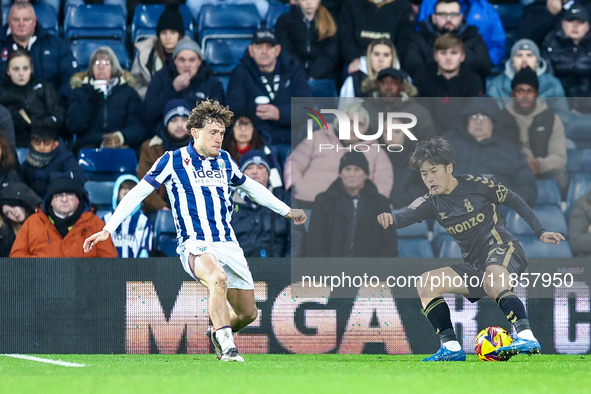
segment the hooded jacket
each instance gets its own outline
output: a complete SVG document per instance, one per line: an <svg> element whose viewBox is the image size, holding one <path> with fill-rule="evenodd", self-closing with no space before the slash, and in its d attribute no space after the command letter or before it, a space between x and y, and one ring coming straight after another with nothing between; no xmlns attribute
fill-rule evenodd
<svg viewBox="0 0 591 394"><path fill-rule="evenodd" d="M307 83L307 78L300 64L290 56L282 51L278 57L274 75L280 75L280 81L273 100L269 97L269 93L261 80L262 74L254 60L246 50L240 62L231 73L227 90L227 101L232 111L256 113L255 97L268 96L271 104L277 106L280 114L279 120L265 120L255 117L255 125L267 145L291 144L291 97L312 97L312 92ZM269 81L271 85L274 81Z"/></svg>
<svg viewBox="0 0 591 394"><path fill-rule="evenodd" d="M26 220L15 240L10 257L44 257L49 258L68 257L79 258L86 257L90 258L97 257L117 257L117 252L111 239L99 243L88 253L84 253L83 248L84 240L91 235L102 230L105 223L92 212L87 193L85 189L80 204L84 204L84 210L81 216L63 238L48 215L48 208L52 203L46 198L43 203L43 209L40 209Z"/></svg>
<svg viewBox="0 0 591 394"><path fill-rule="evenodd" d="M571 249L576 256L583 257L591 256L591 234L589 231L589 227L591 224L591 191L589 191L575 202L572 209L568 226L569 244L570 242Z"/></svg>
<svg viewBox="0 0 591 394"><path fill-rule="evenodd" d="M376 217L381 213L390 211L388 199L379 193L373 183L368 179L359 193L359 198L356 205L353 199L346 191L339 176L329 187L327 191L318 195L313 204L306 244L306 257L398 257L397 244L397 237L394 225L385 230L378 224Z"/></svg>
<svg viewBox="0 0 591 394"><path fill-rule="evenodd" d="M144 101L144 115L146 119L154 124L162 121L164 107L171 99L183 99L193 106L207 98L218 101L223 105L225 101L225 98L223 86L219 80L213 76L213 73L205 61L202 61L196 75L192 78L188 87L178 92L173 88L173 81L179 74L173 60L169 59L165 63L162 69L154 74L150 83L148 86Z"/></svg>
<svg viewBox="0 0 591 394"><path fill-rule="evenodd" d="M152 247L152 226L148 218L140 210L139 204L135 209L119 226L111 236L119 257L126 258L148 257ZM118 204L118 198L121 185L124 181L129 180L139 183L138 178L130 174L124 174L117 178L113 188L112 203L113 211L107 213L104 217L104 221L108 222L112 215Z"/></svg>
<svg viewBox="0 0 591 394"><path fill-rule="evenodd" d="M10 206L22 206L25 210L27 215L33 214L40 205L41 205L42 201L29 187L22 183L13 183L1 189L0 190L0 206L6 204ZM2 215L0 221L2 224L0 227L0 257L9 257L13 245L16 238L15 230L11 224L9 219Z"/></svg>
<svg viewBox="0 0 591 394"><path fill-rule="evenodd" d="M154 69L158 71L162 69L163 63L155 50L156 43L159 37L155 36L135 43L134 47L137 52L131 68L131 73L137 82L135 88L142 100L145 98L148 87L152 79L152 75L151 71L148 67L148 63L152 60Z"/></svg>
<svg viewBox="0 0 591 394"><path fill-rule="evenodd" d="M40 126L54 127L57 131L61 131L64 124L65 110L60 103L60 96L50 83L44 82L35 82L33 75L30 81L24 86L19 86L13 83L8 75L5 76L0 89L0 104L4 106L10 111L16 131L16 147L29 147L30 143L30 131L31 127ZM30 124L18 113L23 109L32 123Z"/></svg>
<svg viewBox="0 0 591 394"><path fill-rule="evenodd" d="M120 131L124 137L124 144L136 149L144 139L145 130L142 123L141 102L137 93L133 88L135 84L135 80L129 71L124 71L122 77L111 79L114 83L112 88L106 97L92 86L92 82L86 71L73 75L71 82L72 91L69 100L66 122L69 131L77 135L76 147L90 146L98 148L102 142L104 134Z"/></svg>
<svg viewBox="0 0 591 394"><path fill-rule="evenodd" d="M70 91L69 83L70 79L77 71L78 65L67 43L59 37L49 34L41 25L41 23L37 23L35 29L34 35L36 39L29 50L33 61L33 65L38 79L50 82L61 95L67 97ZM6 68L8 56L12 51L17 49L17 45L14 41L12 35L7 35L8 25L6 25L0 29L0 46L2 49L0 52L0 73L4 74Z"/></svg>

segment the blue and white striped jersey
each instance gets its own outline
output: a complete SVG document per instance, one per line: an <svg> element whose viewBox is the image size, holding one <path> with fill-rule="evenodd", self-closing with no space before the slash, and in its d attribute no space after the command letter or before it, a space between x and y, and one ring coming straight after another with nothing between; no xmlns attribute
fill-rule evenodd
<svg viewBox="0 0 591 394"><path fill-rule="evenodd" d="M112 239L118 253L118 256L122 258L130 258L147 257L152 247L152 226L146 215L140 211L136 211L133 215L127 217L118 227L112 235ZM108 212L104 217L105 223L109 220L114 212Z"/></svg>
<svg viewBox="0 0 591 394"><path fill-rule="evenodd" d="M158 190L162 183L166 186L173 213L179 243L183 242L189 238L211 242L228 241L238 242L231 226L232 202L230 186L236 187L243 184L246 178L237 165L226 151L220 150L219 156L205 158L197 153L192 142L187 146L174 151L168 151L154 163L143 179Z"/></svg>

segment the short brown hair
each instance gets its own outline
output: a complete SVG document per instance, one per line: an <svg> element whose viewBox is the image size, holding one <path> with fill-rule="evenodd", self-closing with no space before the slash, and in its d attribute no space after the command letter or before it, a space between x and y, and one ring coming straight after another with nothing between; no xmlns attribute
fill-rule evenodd
<svg viewBox="0 0 591 394"><path fill-rule="evenodd" d="M215 122L219 122L223 123L225 128L230 127L234 113L229 110L229 106L223 106L217 101L213 101L210 99L206 99L198 104L191 112L186 127L187 133L191 135L191 129L203 129L208 123Z"/></svg>
<svg viewBox="0 0 591 394"><path fill-rule="evenodd" d="M434 51L442 50L446 50L450 49L454 47L460 47L461 52L464 52L464 43L460 37L453 33L447 33L442 35L435 40L434 47Z"/></svg>

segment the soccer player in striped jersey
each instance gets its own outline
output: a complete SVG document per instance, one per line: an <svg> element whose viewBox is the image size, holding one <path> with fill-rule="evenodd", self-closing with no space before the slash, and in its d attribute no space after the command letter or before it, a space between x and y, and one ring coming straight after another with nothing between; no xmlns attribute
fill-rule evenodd
<svg viewBox="0 0 591 394"><path fill-rule="evenodd" d="M277 198L266 188L243 174L227 152L221 149L224 134L232 119L233 113L217 101L205 100L193 109L187 124L187 131L194 139L186 147L167 152L157 160L145 176L122 200L103 230L85 239L84 250L89 251L99 242L107 240L123 220L152 192L162 184L166 186L171 205L177 233L178 250L184 270L209 289L209 313L213 325L206 333L212 342L217 356L222 361L244 361L237 350L232 333L237 332L256 319L257 311L254 295L254 283L243 252L238 243L230 223L232 209L231 186L241 189L254 201L293 221L297 225L304 224L307 218L303 210L291 208ZM227 306L228 301L232 307L232 312Z"/></svg>
<svg viewBox="0 0 591 394"><path fill-rule="evenodd" d="M465 263L453 265L423 273L421 281L417 281L417 290L423 306L423 312L439 336L443 345L438 352L422 361L465 361L466 356L454 333L449 308L442 295L446 293L461 294L473 303L488 295L495 301L516 330L518 336L510 345L496 349L501 357L508 358L519 353L538 354L541 348L540 344L534 336L523 303L512 291L509 279L510 273L519 275L527 269L527 260L521 245L507 227L504 218L498 211L498 205L503 204L515 210L530 226L542 242L559 245L564 236L559 233L546 231L525 201L490 175L467 175L453 176L454 158L452 148L446 140L440 137L422 141L418 144L410 160L411 167L419 172L430 193L417 199L406 208L393 215L388 212L380 214L376 220L385 228L393 225L400 228L431 218L437 220L458 243ZM448 278L436 286L433 277ZM473 276L479 280L472 281Z"/></svg>

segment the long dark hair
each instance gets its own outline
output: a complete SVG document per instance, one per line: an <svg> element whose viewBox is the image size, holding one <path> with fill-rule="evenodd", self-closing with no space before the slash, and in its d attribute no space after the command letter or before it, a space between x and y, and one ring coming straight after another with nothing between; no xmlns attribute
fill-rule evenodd
<svg viewBox="0 0 591 394"><path fill-rule="evenodd" d="M15 157L13 153L13 149L7 140L3 132L0 131L0 171L4 171L10 169L16 168L16 161Z"/></svg>
<svg viewBox="0 0 591 394"><path fill-rule="evenodd" d="M243 155L237 150L236 141L234 137L234 128L236 123L239 119L244 118L249 120L253 125L253 133L252 138L250 142L250 149L259 149L264 148L265 144L261 136L256 128L252 119L248 116L241 114L235 118L228 130L226 134L221 148L228 152L232 158L238 163Z"/></svg>

